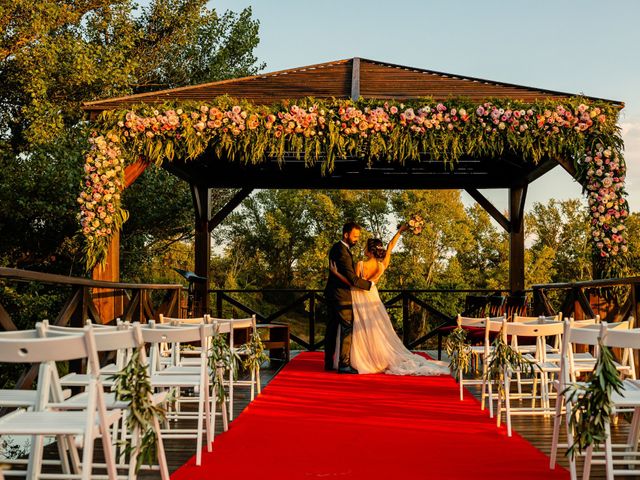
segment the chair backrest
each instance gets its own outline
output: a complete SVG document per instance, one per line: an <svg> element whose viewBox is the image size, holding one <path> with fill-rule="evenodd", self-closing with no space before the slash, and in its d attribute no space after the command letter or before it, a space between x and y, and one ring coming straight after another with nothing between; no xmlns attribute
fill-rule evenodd
<svg viewBox="0 0 640 480"><path fill-rule="evenodd" d="M257 324L256 317L254 314L250 317L238 319L234 319L216 318L211 317L211 321L214 323L221 324L227 323L231 330L241 329L246 328L252 328L253 332L257 332Z"/></svg>
<svg viewBox="0 0 640 480"><path fill-rule="evenodd" d="M187 318L169 317L159 313L158 320L159 324L168 324L173 323L187 325L197 325L203 323L211 323L211 318L207 313L202 317Z"/></svg>
<svg viewBox="0 0 640 480"><path fill-rule="evenodd" d="M209 336L213 335L212 325L204 325L180 327L162 324L163 325L154 325L152 321L146 326L141 328L142 337L145 343L183 343L201 341L201 329L205 330L205 337L208 330Z"/></svg>
<svg viewBox="0 0 640 480"><path fill-rule="evenodd" d="M506 322L503 332L504 337L511 335L527 337L542 337L559 335L563 333L563 322L543 323L524 323Z"/></svg>
<svg viewBox="0 0 640 480"><path fill-rule="evenodd" d="M472 317L462 316L460 313L457 317L457 325L461 327L478 327L483 328L486 326L487 318L489 317Z"/></svg>
<svg viewBox="0 0 640 480"><path fill-rule="evenodd" d="M602 322L602 327L601 331L602 337L602 344L611 348L621 348L640 349L640 329L614 328L612 329L607 322Z"/></svg>
<svg viewBox="0 0 640 480"><path fill-rule="evenodd" d="M17 335L9 336L0 334L0 362L9 363L35 363L64 361L90 357L90 352L87 338L91 333L90 329L83 329L80 335L62 335L51 337L38 337L38 332L34 330L36 336L32 336L31 332L26 336L21 337Z"/></svg>
<svg viewBox="0 0 640 480"><path fill-rule="evenodd" d="M137 340L133 325L131 328L104 332L100 329L94 333L97 351L101 352L108 351L115 351L123 349L132 349L138 347L141 343Z"/></svg>

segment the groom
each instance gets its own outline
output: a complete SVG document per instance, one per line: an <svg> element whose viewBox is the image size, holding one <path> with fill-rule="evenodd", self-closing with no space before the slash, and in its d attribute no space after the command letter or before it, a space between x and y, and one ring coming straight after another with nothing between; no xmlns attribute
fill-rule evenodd
<svg viewBox="0 0 640 480"><path fill-rule="evenodd" d="M325 290L325 296L328 308L328 319L325 338L325 370L333 370L336 347L339 347L339 354L338 373L358 373L350 364L351 337L353 325L353 314L351 292L350 287L330 272ZM329 253L329 261L336 264L338 272L346 278L352 286L368 291L373 283L358 277L355 272L355 265L350 248L358 243L361 228L356 222L348 222L342 227L342 240L334 244Z"/></svg>

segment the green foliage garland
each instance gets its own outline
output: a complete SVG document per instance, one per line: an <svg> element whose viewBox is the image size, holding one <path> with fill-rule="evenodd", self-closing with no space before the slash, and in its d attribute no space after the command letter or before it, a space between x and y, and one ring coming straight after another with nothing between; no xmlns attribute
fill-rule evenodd
<svg viewBox="0 0 640 480"><path fill-rule="evenodd" d="M502 329L492 343L492 351L490 360L487 367L486 376L487 380L496 382L499 395L504 396L504 376L506 371L519 371L527 375L532 375L535 365L532 361L526 358L519 352L506 343L503 338L503 333Z"/></svg>
<svg viewBox="0 0 640 480"><path fill-rule="evenodd" d="M166 419L166 413L164 409L152 402L153 391L146 366L141 361L140 346L133 353L128 363L122 370L109 378L115 380L114 386L117 400L128 403L127 429L134 435L139 434L140 438L137 446L132 443L133 438L127 439L124 444L124 453L129 456L138 448L136 471L144 464L151 465L157 457L157 435L153 428L154 418L161 422Z"/></svg>
<svg viewBox="0 0 640 480"><path fill-rule="evenodd" d="M459 326L453 330L446 340L445 349L450 358L449 366L454 377L458 381L461 373L463 374L468 372L469 370L471 359L471 348L467 341L467 331Z"/></svg>
<svg viewBox="0 0 640 480"><path fill-rule="evenodd" d="M575 402L570 419L570 427L574 433L574 442L567 451L568 456L573 457L578 452L582 453L586 448L592 445L596 447L606 440L605 426L613 412L613 404L611 397L613 391L622 395L623 385L615 365L613 355L610 350L599 341L599 354L596 365L586 385L571 385L563 393L567 397L567 402Z"/></svg>
<svg viewBox="0 0 640 480"><path fill-rule="evenodd" d="M572 159L588 194L593 236L593 255L605 264L626 250L624 220L628 215L624 186L626 170L623 158L617 107L611 104L579 98L526 102L504 99L476 102L463 98L437 102L432 99L411 100L404 103L378 100L322 100L307 98L268 107L222 96L206 104L196 103L133 106L128 110L105 111L101 114L85 160L85 178L79 198L82 231L86 241L85 254L88 268L103 262L111 237L127 218L119 202L124 183L124 167L140 158L158 165L178 159L190 161L206 153L216 157L246 164L258 164L271 157L282 161L288 154L304 160L307 165L321 164L324 172L331 171L335 160L349 157L366 158L370 163L418 161L425 156L452 165L461 157L490 158L513 157L525 162L537 162L545 158Z"/></svg>
<svg viewBox="0 0 640 480"><path fill-rule="evenodd" d="M244 368L250 371L256 370L260 367L262 363L269 359L268 355L264 353L265 348L259 335L257 332L253 332L248 343L243 346L243 347L239 352L240 355L246 355L243 365Z"/></svg>
<svg viewBox="0 0 640 480"><path fill-rule="evenodd" d="M217 400L219 404L223 404L226 399L226 393L222 376L218 374L218 369L222 368L225 372L231 370L237 375L240 358L236 352L232 351L225 336L217 333L212 339L209 352L209 366L213 374L213 385L217 393Z"/></svg>

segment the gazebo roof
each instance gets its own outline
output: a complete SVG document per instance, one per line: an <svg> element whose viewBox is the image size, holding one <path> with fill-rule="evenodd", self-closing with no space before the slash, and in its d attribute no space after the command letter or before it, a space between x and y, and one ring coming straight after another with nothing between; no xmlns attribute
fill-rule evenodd
<svg viewBox="0 0 640 480"><path fill-rule="evenodd" d="M465 97L475 100L490 98L508 98L526 101L574 97L574 94L422 69L355 57L345 59L240 78L101 100L84 103L84 109L94 115L104 110L124 108L137 103L151 104L174 100L183 101L206 101L225 94L235 97L244 98L258 104L272 104L282 100L308 97L325 98L342 98L395 99L402 100L426 97L442 100L453 97ZM586 98L604 101L623 107L623 102L591 97Z"/></svg>

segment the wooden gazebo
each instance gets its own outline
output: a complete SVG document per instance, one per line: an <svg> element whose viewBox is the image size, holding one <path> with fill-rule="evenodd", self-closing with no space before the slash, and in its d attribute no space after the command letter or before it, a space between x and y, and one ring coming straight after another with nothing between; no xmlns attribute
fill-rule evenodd
<svg viewBox="0 0 640 480"><path fill-rule="evenodd" d="M462 158L453 165L424 157L419 160L403 163L371 162L366 158L336 159L334 171L322 173L320 165L310 166L293 155L285 157L284 161L268 159L256 165L246 165L217 157L211 149L196 160L177 159L162 166L191 185L196 215L195 274L209 278L210 232L254 189L278 188L353 189L464 189L510 234L510 290L515 293L525 289L523 215L528 185L558 165L576 177L573 159L547 157L536 163L506 156L499 158ZM315 98L402 100L430 97L437 101L460 97L476 100L506 98L525 101L568 98L577 96L572 94L432 71L359 58L352 58L242 78L140 94L85 103L84 108L94 119L102 110L121 109L140 103L157 104L169 101L209 101L221 95L246 99L257 104L272 104L286 99ZM211 213L209 197L211 188L241 188L234 198L219 212ZM478 189L509 189L509 214L505 216L482 195ZM116 241L108 258L108 267L93 274L101 279L118 280L118 254ZM200 297L203 310L208 310L207 284L202 286ZM127 183L131 182L141 170L134 167L128 172ZM622 102L592 98L622 107Z"/></svg>

